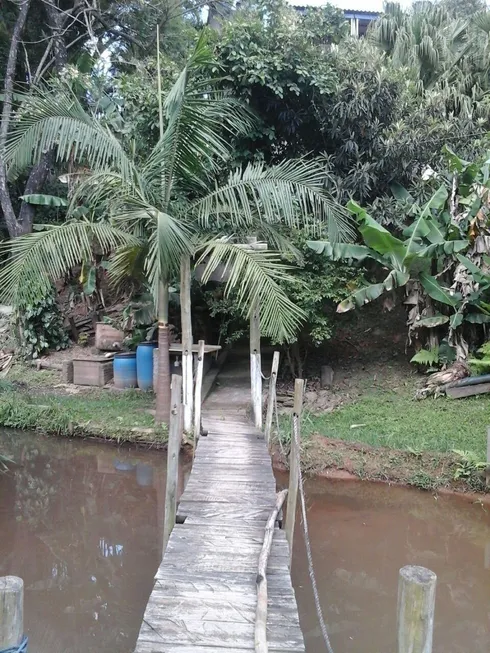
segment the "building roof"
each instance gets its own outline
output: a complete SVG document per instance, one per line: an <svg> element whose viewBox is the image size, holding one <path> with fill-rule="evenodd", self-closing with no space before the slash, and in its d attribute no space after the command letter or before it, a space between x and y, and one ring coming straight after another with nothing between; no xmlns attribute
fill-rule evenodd
<svg viewBox="0 0 490 653"><path fill-rule="evenodd" d="M376 13L383 13L383 0L330 0L330 3L342 10L349 12ZM295 6L304 7L309 7L322 6L327 4L327 0L301 0L301 2L296 2L293 0L287 0Z"/></svg>

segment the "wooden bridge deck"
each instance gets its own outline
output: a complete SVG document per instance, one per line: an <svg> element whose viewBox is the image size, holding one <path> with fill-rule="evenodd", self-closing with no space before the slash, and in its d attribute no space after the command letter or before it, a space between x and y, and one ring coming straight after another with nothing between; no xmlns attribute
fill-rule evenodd
<svg viewBox="0 0 490 653"><path fill-rule="evenodd" d="M262 546L265 523L275 504L276 487L269 454L264 441L250 424L235 417L233 421L209 418L204 420L209 435L200 439L190 477L179 504L178 521L170 537L167 549L156 576L155 585L147 606L135 651L141 653L240 653L254 650L254 634L256 603L256 578L259 554ZM284 532L276 527L268 569L268 642L270 652L304 653L305 649L299 622L296 601L290 578L288 546Z"/></svg>

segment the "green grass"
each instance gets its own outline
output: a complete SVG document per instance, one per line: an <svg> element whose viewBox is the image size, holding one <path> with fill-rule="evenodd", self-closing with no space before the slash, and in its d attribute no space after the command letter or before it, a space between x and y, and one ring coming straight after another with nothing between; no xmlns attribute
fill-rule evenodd
<svg viewBox="0 0 490 653"><path fill-rule="evenodd" d="M166 434L163 428L156 429L152 432L145 433L144 429L154 428L154 416L149 411L154 405L154 395L132 390L117 392L100 389L96 389L76 395L30 394L6 387L0 395L0 426L30 430L38 430L49 434L68 435L95 436L119 441L146 442L160 444L166 441Z"/></svg>
<svg viewBox="0 0 490 653"><path fill-rule="evenodd" d="M445 398L414 400L412 390L407 387L402 390L392 391L379 389L363 396L353 403L340 408L331 413L319 415L307 415L303 421L302 432L307 436L314 432L329 437L348 441L365 443L369 445L421 451L449 452L454 449L474 452L483 461L486 456L486 429L490 422L490 399L487 395L457 400L453 400Z"/></svg>

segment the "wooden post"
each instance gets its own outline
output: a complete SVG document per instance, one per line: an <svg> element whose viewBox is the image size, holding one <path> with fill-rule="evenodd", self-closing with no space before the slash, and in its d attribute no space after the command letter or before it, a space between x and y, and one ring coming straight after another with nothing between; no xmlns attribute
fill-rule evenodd
<svg viewBox="0 0 490 653"><path fill-rule="evenodd" d="M193 342L191 314L191 270L190 257L184 253L181 259L180 290L181 314L182 336L182 362L183 396L183 409L184 431L189 434L192 431L193 395L193 363L192 346Z"/></svg>
<svg viewBox="0 0 490 653"><path fill-rule="evenodd" d="M179 455L182 437L182 401L181 397L182 385L182 377L179 375L172 375L170 420L167 459L167 470L164 523L163 536L163 556L176 519L177 493Z"/></svg>
<svg viewBox="0 0 490 653"><path fill-rule="evenodd" d="M195 384L194 416L194 453L195 453L201 432L201 421L202 399L202 385L204 361L204 347L205 345L204 340L199 340L198 347L198 354L196 375Z"/></svg>
<svg viewBox="0 0 490 653"><path fill-rule="evenodd" d="M0 577L0 650L5 650L18 647L22 643L24 630L23 623L24 589L24 584L22 579L14 576L8 576L4 577Z"/></svg>
<svg viewBox="0 0 490 653"><path fill-rule="evenodd" d="M269 445L272 426L274 408L276 393L276 386L280 357L280 353L276 351L273 355L273 359L270 379L269 382L269 387L267 405L267 409L265 425L265 437L267 445Z"/></svg>
<svg viewBox="0 0 490 653"><path fill-rule="evenodd" d="M253 417L256 428L262 429L262 387L261 364L260 324L259 306L256 300L252 307L250 319L250 363L251 385L251 394Z"/></svg>
<svg viewBox="0 0 490 653"><path fill-rule="evenodd" d="M486 479L486 486L490 488L490 427L487 427L487 458Z"/></svg>
<svg viewBox="0 0 490 653"><path fill-rule="evenodd" d="M436 584L437 578L435 573L423 567L417 566L406 566L400 569L398 591L398 653L432 653L432 646L435 602Z"/></svg>
<svg viewBox="0 0 490 653"><path fill-rule="evenodd" d="M290 564L292 560L294 532L296 513L297 496L298 492L301 437L301 417L303 400L304 384L304 379L295 379L294 399L291 434L291 442L289 474L289 488L285 529L287 538L289 544ZM295 422L297 425L297 439L295 436Z"/></svg>
<svg viewBox="0 0 490 653"><path fill-rule="evenodd" d="M259 556L258 571L256 579L257 591L257 599L255 629L255 653L268 653L267 636L268 591L267 586L267 567L273 540L276 520L285 500L288 490L283 490L277 494L275 506L268 519L265 529L264 539L260 555Z"/></svg>

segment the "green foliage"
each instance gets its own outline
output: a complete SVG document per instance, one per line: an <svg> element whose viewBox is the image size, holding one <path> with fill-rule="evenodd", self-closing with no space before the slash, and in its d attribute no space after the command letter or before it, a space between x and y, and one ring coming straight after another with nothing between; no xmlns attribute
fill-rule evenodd
<svg viewBox="0 0 490 653"><path fill-rule="evenodd" d="M430 350L422 349L415 354L411 359L410 362L431 367L433 367L439 363L439 347L437 346Z"/></svg>
<svg viewBox="0 0 490 653"><path fill-rule="evenodd" d="M158 287L179 276L181 256L197 254L205 264L204 281L223 261L229 266L230 277L225 290L237 287L241 310L246 315L254 301L260 303L262 331L279 340L292 338L304 315L278 285L289 274L281 259L281 252L246 250L228 235L237 231L269 236L280 251L284 249L275 233L282 227L297 228L303 224L313 233L320 233L320 224L332 240L343 240L351 234L350 222L344 210L325 192L324 169L320 161L285 160L268 167L257 161L228 171L233 147L230 141L253 128L254 119L246 106L218 88L223 78L212 75L217 66L204 32L182 71L161 100L161 136L153 148L142 153L120 137L121 125L115 131L99 106L86 108L70 88L45 89L26 98L26 106L10 136L7 157L11 175L37 161L43 152L55 146L59 160L77 159L91 170L76 183L69 208L69 220L66 224L16 239L6 247L12 258L0 275L3 294L17 301L29 293L32 279L47 284L81 261L90 260L95 244L101 253L113 253L109 273L116 283L127 281L135 250L142 252L145 279L157 303ZM71 217L81 203L92 210L91 218L77 219Z"/></svg>
<svg viewBox="0 0 490 653"><path fill-rule="evenodd" d="M63 325L63 319L53 291L23 306L18 312L17 318L20 336L22 353L27 358L35 358L51 349L61 350L69 345L68 337Z"/></svg>
<svg viewBox="0 0 490 653"><path fill-rule="evenodd" d="M454 480L463 479L467 480L476 474L482 473L480 472L487 467L487 462L481 461L478 455L471 451L464 451L456 449L451 450L461 458L456 464L456 468L454 474Z"/></svg>
<svg viewBox="0 0 490 653"><path fill-rule="evenodd" d="M2 427L11 428L16 428L24 430L38 430L45 433L65 435L72 430L70 417L69 413L54 405L37 405L29 403L27 399L21 398L17 395L8 393L0 395L0 423Z"/></svg>
<svg viewBox="0 0 490 653"><path fill-rule="evenodd" d="M311 249L331 260L373 261L384 278L362 286L339 304L337 311L343 312L368 303L397 288L405 287L407 296L409 336L419 338L423 329L437 331L442 325L446 331L447 345L455 350L457 360L467 359L469 346L466 338L478 339L477 325L485 325L490 320L490 278L487 251L488 226L485 217L488 211L489 186L488 157L474 163L462 160L446 146L445 153L449 167L455 176L448 179L438 178L437 183L443 182L424 205L419 205L403 188L395 188L396 197L410 224L403 232L404 239L398 238L380 224L355 202L351 201L348 207L356 217L363 245L342 245L325 242L308 242ZM413 362L430 365L438 361L437 342L431 340L429 350L422 350L413 357ZM457 193L453 187L453 180L458 180Z"/></svg>
<svg viewBox="0 0 490 653"><path fill-rule="evenodd" d="M470 369L474 375L486 374L490 373L490 342L486 342L477 350L481 357L477 358L473 358L469 359Z"/></svg>
<svg viewBox="0 0 490 653"><path fill-rule="evenodd" d="M327 184L340 200L346 201L351 197L360 202L374 202L377 218L385 224L399 224L399 212L393 204L388 212L385 195L393 182L406 185L415 182L428 164L436 169L441 160L441 148L445 141L465 148L465 157L480 153L479 140L486 132L486 125L476 117L448 112L443 101L428 93L421 96L415 77L409 76L365 39L356 40L344 37L347 25L338 11L328 6L309 10L303 16L282 1L270 0L243 6L225 27L217 43L219 60L223 68L225 86L247 101L259 118L256 127L237 140L235 157L239 160L257 158L273 161L283 156L324 156Z"/></svg>

